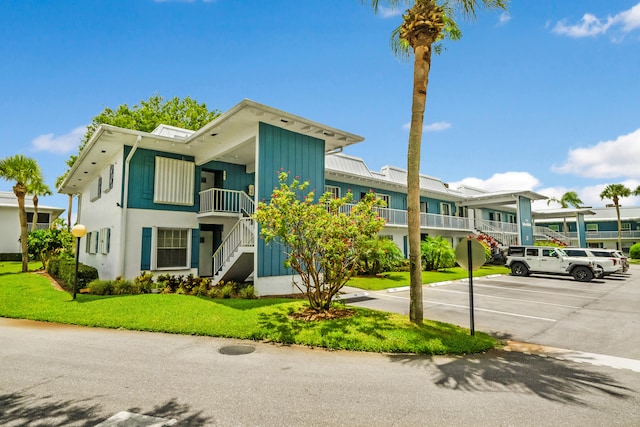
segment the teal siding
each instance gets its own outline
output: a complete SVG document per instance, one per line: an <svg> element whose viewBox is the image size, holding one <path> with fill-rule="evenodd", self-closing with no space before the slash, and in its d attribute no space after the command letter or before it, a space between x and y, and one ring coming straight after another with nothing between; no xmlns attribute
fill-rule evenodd
<svg viewBox="0 0 640 427"><path fill-rule="evenodd" d="M216 161L211 161L198 167L196 172L199 176L203 169L214 171L215 170L225 171L226 177L222 188L229 190L234 190L248 192L248 186L255 183L255 173L246 173L246 166ZM198 178L198 191L200 191L199 185L200 181Z"/></svg>
<svg viewBox="0 0 640 427"><path fill-rule="evenodd" d="M128 206L130 208L193 212L197 212L199 207L199 200L198 193L199 185L194 185L194 206L182 206L163 204L157 204L153 202L155 166L155 157L158 156L188 161L194 161L194 157L138 148L130 161L129 174L129 183ZM126 159L132 148L125 145L124 158ZM195 173L199 174L197 167ZM199 178L194 181L199 182Z"/></svg>
<svg viewBox="0 0 640 427"><path fill-rule="evenodd" d="M360 200L362 193L366 193L371 192L389 195L390 199L390 204L389 208L403 210L407 210L407 205L406 194L373 187L364 185L350 184L327 180L325 184L341 188L340 189L341 196L345 196L350 191L353 195L353 201L356 202Z"/></svg>
<svg viewBox="0 0 640 427"><path fill-rule="evenodd" d="M257 200L269 200L274 188L279 187L278 174L282 171L288 172L291 179L298 176L301 181L309 181L310 185L307 190L316 190L316 194L322 193L324 189L324 162L325 144L324 140L300 134L266 124L259 123L258 162L259 167L258 174ZM259 277L277 276L292 274L292 270L284 268L283 263L285 258L281 246L276 242L266 245L263 239L258 240L258 266L257 271Z"/></svg>
<svg viewBox="0 0 640 427"><path fill-rule="evenodd" d="M151 258L152 232L152 228L145 227L142 230L141 261L141 265L140 268L142 271L151 269Z"/></svg>

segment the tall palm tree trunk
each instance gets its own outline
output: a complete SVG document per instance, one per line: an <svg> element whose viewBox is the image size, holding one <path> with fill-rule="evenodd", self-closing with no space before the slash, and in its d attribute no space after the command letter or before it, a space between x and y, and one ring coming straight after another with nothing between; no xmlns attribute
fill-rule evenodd
<svg viewBox="0 0 640 427"><path fill-rule="evenodd" d="M16 185L13 189L17 198L21 233L20 235L22 268L22 272L28 272L28 247L27 243L28 227L25 206L25 197L26 189L24 185Z"/></svg>
<svg viewBox="0 0 640 427"><path fill-rule="evenodd" d="M39 200L37 195L34 195L33 198L34 214L32 219L31 230L31 231L35 231L37 226L38 220L38 200Z"/></svg>
<svg viewBox="0 0 640 427"><path fill-rule="evenodd" d="M617 236L618 244L617 249L621 251L622 251L622 244L621 223L621 219L620 212L619 199L617 196L613 198L617 216L617 229L618 231Z"/></svg>
<svg viewBox="0 0 640 427"><path fill-rule="evenodd" d="M407 199L410 272L410 320L414 323L419 324L423 322L422 277L421 255L420 244L421 239L420 216L420 155L424 115L426 104L426 98L431 58L431 43L425 42L414 46L414 79L412 103L412 114L408 146L407 180L408 192Z"/></svg>

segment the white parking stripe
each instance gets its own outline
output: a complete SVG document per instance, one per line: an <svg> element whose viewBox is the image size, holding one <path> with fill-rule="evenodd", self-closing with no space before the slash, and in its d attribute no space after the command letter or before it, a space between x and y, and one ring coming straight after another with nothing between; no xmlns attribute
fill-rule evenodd
<svg viewBox="0 0 640 427"><path fill-rule="evenodd" d="M558 320L547 318L527 315L515 313L506 312L494 310L485 309L474 307L474 311L481 311L509 316L526 318L551 322L555 322ZM465 309L469 310L469 306L458 305L454 304L443 303L432 301L427 300L423 300L424 303L447 306ZM386 295L386 297L392 298L403 299L408 300L408 297L404 297L392 295Z"/></svg>
<svg viewBox="0 0 640 427"><path fill-rule="evenodd" d="M512 301L522 302L529 303L533 303L537 305L546 305L567 308L571 308L576 309L583 308L580 306L576 306L560 304L550 303L541 302L533 300L528 300L495 296L493 295L481 294L474 292L474 296L480 296L488 298L500 299ZM468 295L468 292L462 291L457 291L445 289L433 289L434 292L443 292L463 294Z"/></svg>
<svg viewBox="0 0 640 427"><path fill-rule="evenodd" d="M523 289L512 288L503 286L499 286L487 285L478 284L478 285L474 284L474 287L491 288L520 292L536 293L543 294L550 294L555 296L559 296L558 292L542 291L538 291ZM576 295L564 294L559 295L563 297L581 298L591 300L593 300L593 296Z"/></svg>

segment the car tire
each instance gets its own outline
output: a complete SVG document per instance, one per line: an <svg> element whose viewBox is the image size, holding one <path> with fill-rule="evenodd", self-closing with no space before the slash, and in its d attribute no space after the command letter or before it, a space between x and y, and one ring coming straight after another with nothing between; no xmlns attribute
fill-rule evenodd
<svg viewBox="0 0 640 427"><path fill-rule="evenodd" d="M511 271L512 275L517 276L527 276L529 275L529 271L527 267L524 263L520 262L514 262L511 266Z"/></svg>
<svg viewBox="0 0 640 427"><path fill-rule="evenodd" d="M600 265L597 266L601 271L602 272L595 276L595 278L599 279L604 278L605 274L604 271L605 271L603 267Z"/></svg>
<svg viewBox="0 0 640 427"><path fill-rule="evenodd" d="M593 272L587 267L582 266L578 266L573 269L571 273L575 280L582 282L588 282L592 280L593 280L594 276Z"/></svg>

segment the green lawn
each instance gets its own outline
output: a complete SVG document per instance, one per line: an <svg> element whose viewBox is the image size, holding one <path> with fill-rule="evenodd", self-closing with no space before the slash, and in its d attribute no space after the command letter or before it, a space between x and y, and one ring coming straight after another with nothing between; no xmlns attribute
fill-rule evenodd
<svg viewBox="0 0 640 427"><path fill-rule="evenodd" d="M305 305L303 301L290 299L220 300L172 294L149 294L126 296L98 296L79 294L75 302L68 293L55 290L46 278L33 273L20 273L20 263L0 262L0 316L99 327L237 338L360 351L435 354L462 354L479 352L498 346L498 342L490 336L480 333L471 338L467 329L444 323L427 321L421 327L410 323L406 316L354 307L355 315L349 318L315 322L290 319L289 313L300 310Z"/></svg>
<svg viewBox="0 0 640 427"><path fill-rule="evenodd" d="M394 272L390 273L385 273L379 277L354 277L346 285L368 290L381 290L398 287L409 286L410 281L409 276L409 272ZM428 284L459 279L468 278L468 271L459 267L455 267L442 271L432 272L422 272L422 278L423 284ZM478 270L473 272L473 277L478 277L496 274L509 274L510 270L503 266L485 265Z"/></svg>

